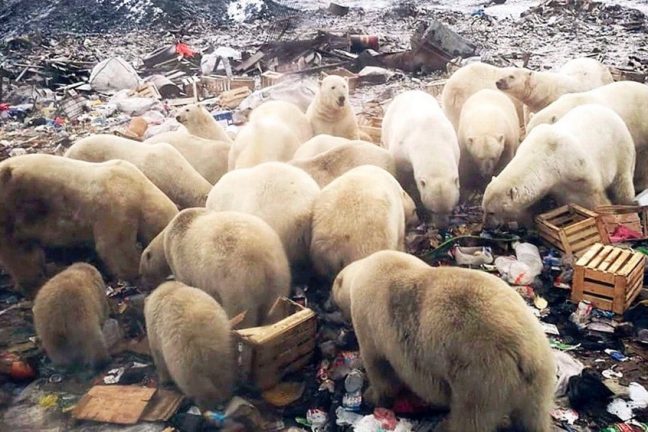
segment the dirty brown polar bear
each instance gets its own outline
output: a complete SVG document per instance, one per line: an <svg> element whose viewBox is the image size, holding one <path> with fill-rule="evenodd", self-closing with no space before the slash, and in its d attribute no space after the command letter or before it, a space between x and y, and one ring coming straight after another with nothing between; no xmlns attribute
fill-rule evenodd
<svg viewBox="0 0 648 432"><path fill-rule="evenodd" d="M134 166L126 161L112 161L101 163L92 163L43 154L12 157L0 163L0 229L2 233L0 244L0 262L27 296L44 281L45 275L45 248L94 245L98 255L111 275L122 279L133 280L137 277L140 252L138 240L145 246L158 234L177 213L176 205Z"/></svg>
<svg viewBox="0 0 648 432"><path fill-rule="evenodd" d="M110 359L102 331L102 327L109 314L109 308L105 293L105 287L101 274L91 265L84 263L76 263L61 272L48 281L39 291L36 297L33 308L35 329L48 356L54 364L62 366L81 366L100 367Z"/></svg>
<svg viewBox="0 0 648 432"><path fill-rule="evenodd" d="M231 329L227 315L221 306L205 292L178 282L165 282L146 298L144 312L150 349L161 383L173 381L184 394L193 400L203 409L214 409L231 398L233 389L235 373L231 339Z"/></svg>
<svg viewBox="0 0 648 432"><path fill-rule="evenodd" d="M178 281L203 290L216 299L223 306L230 319L245 311L247 313L240 327L245 328L264 324L268 318L268 313L279 296L289 296L291 277L289 265L280 238L268 224L256 216L231 211L211 212L203 208L182 210L151 243L142 254L140 268L142 283L146 286L155 285L172 273Z"/></svg>
<svg viewBox="0 0 648 432"><path fill-rule="evenodd" d="M450 408L449 417L435 430L447 432L494 432L508 417L513 424L528 432L549 432L551 428L550 412L555 386L555 369L552 351L543 330L520 296L500 279L482 272L455 268L432 268L416 257L396 251L381 251L348 266L337 277L333 286L333 297L344 313L351 316L369 382L365 395L370 403L381 406L393 399L404 385L431 405Z"/></svg>
<svg viewBox="0 0 648 432"><path fill-rule="evenodd" d="M196 171L182 155L171 145L163 143L152 145L108 134L99 134L90 136L77 141L66 152L64 156L72 159L83 160L89 162L102 162L115 159L125 160L132 163L165 194L181 208L204 206L208 194L212 185Z"/></svg>

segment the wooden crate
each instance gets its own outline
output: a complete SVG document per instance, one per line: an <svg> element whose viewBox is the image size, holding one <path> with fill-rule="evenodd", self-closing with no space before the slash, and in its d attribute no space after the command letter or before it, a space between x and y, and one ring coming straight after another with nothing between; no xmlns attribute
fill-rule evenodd
<svg viewBox="0 0 648 432"><path fill-rule="evenodd" d="M535 219L538 232L541 238L552 246L558 249L565 255L572 255L578 257L584 254L591 245L601 242L605 234L596 213L577 205L571 204L540 215Z"/></svg>
<svg viewBox="0 0 648 432"><path fill-rule="evenodd" d="M268 70L261 75L261 87L264 88L272 86L277 84L286 79L288 75Z"/></svg>
<svg viewBox="0 0 648 432"><path fill-rule="evenodd" d="M646 258L643 254L626 249L596 243L575 263L574 270L571 300L576 303L588 299L596 308L613 311L618 314L623 314L630 306L642 289Z"/></svg>
<svg viewBox="0 0 648 432"><path fill-rule="evenodd" d="M362 133L363 132L369 136L371 142L378 145L382 145L381 141L382 135L382 117L370 116L360 114L358 117L359 129Z"/></svg>
<svg viewBox="0 0 648 432"><path fill-rule="evenodd" d="M610 205L608 206L598 206L595 210L598 215L605 233L603 237L603 243L608 244L613 244L609 236L614 232L618 225L622 225L632 230L642 234L642 239L648 238L648 206L618 205Z"/></svg>
<svg viewBox="0 0 648 432"><path fill-rule="evenodd" d="M235 330L234 335L238 346L239 360L239 366L243 380L251 383L263 390L273 387L287 374L298 370L308 364L312 357L316 341L316 315L312 310L304 307L286 298L279 298L271 312L272 316L286 316L281 320L271 325L259 327Z"/></svg>
<svg viewBox="0 0 648 432"><path fill-rule="evenodd" d="M243 100L251 94L250 88L246 87L238 87L238 88L226 91L222 93L219 97L219 101L220 105L233 109L237 107Z"/></svg>
<svg viewBox="0 0 648 432"><path fill-rule="evenodd" d="M224 92L235 90L241 88L246 88L253 92L255 88L255 82L254 78L248 77L237 77L229 78L225 76L215 75L211 76L205 76L201 77L201 83L210 95L217 96Z"/></svg>

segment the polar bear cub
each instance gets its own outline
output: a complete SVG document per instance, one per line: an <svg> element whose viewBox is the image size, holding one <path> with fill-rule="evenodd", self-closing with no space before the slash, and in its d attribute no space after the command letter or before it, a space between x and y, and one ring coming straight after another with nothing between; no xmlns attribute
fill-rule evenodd
<svg viewBox="0 0 648 432"><path fill-rule="evenodd" d="M575 108L553 125L542 125L535 127L522 143L513 159L498 176L493 178L485 191L482 204L484 209L487 225L496 225L508 220L528 222L527 209L549 194L562 204L573 203L589 208L610 204L631 204L634 197L633 176L636 156L632 137L622 119L611 109L599 105L587 104Z"/></svg>
<svg viewBox="0 0 648 432"><path fill-rule="evenodd" d="M433 406L450 408L450 415L436 430L456 432L488 432L497 430L507 416L518 429L530 432L550 432L555 384L555 368L552 351L542 328L520 296L499 278L479 271L454 268L433 268L414 256L395 251L380 251L352 264L340 272L333 285L333 297L352 320L369 383L365 396L367 401L377 406L389 406L404 385L425 401Z"/></svg>
<svg viewBox="0 0 648 432"><path fill-rule="evenodd" d="M440 227L447 227L449 215L458 202L460 193L459 168L460 150L456 133L450 121L446 118L434 97L423 91L414 90L401 93L389 105L382 124L382 138L385 145L394 157L398 174L398 179L407 191L414 196L418 195L425 208L432 213L433 221Z"/></svg>
<svg viewBox="0 0 648 432"><path fill-rule="evenodd" d="M232 395L236 373L230 324L226 313L216 301L202 290L188 286L179 282L166 282L161 285L146 298L144 312L150 349L161 383L173 381L183 393L204 409L216 409L219 405L228 401Z"/></svg>
<svg viewBox="0 0 648 432"><path fill-rule="evenodd" d="M386 249L405 250L405 230L407 221L415 217L415 204L392 175L380 168L368 165L364 165L353 169L334 180L322 190L314 205L313 214L313 226L310 253L316 271L323 277L333 277L345 266L376 251Z"/></svg>

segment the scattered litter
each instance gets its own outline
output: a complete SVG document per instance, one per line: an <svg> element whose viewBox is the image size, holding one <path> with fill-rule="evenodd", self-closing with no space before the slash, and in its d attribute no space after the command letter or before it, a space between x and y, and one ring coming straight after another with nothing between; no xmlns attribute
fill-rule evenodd
<svg viewBox="0 0 648 432"><path fill-rule="evenodd" d="M573 425L579 418L579 414L575 411L571 409L565 409L557 408L552 410L551 414L554 419L560 422L565 422L570 425Z"/></svg>

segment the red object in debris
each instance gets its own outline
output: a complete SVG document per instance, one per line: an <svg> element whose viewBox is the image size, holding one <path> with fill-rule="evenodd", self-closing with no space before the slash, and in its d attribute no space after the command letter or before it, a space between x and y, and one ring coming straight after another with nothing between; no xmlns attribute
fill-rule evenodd
<svg viewBox="0 0 648 432"><path fill-rule="evenodd" d="M34 378L36 374L35 370L30 365L15 354L11 353L0 354L0 372L8 375L15 380L25 380Z"/></svg>
<svg viewBox="0 0 648 432"><path fill-rule="evenodd" d="M9 104L7 103L0 103L0 112L3 111L8 111L9 109Z"/></svg>
<svg viewBox="0 0 648 432"><path fill-rule="evenodd" d="M65 123L65 119L61 117L56 117L53 121L56 126L63 126Z"/></svg>
<svg viewBox="0 0 648 432"><path fill-rule="evenodd" d="M187 44L180 42L176 44L176 53L181 55L184 57L190 58L194 56L196 54Z"/></svg>
<svg viewBox="0 0 648 432"><path fill-rule="evenodd" d="M642 233L636 231L631 229L626 226L622 225L618 225L615 229L613 233L609 236L611 243L618 243L627 240L641 239L643 237Z"/></svg>
<svg viewBox="0 0 648 432"><path fill-rule="evenodd" d="M376 420L379 421L383 430L394 430L398 424L398 420L397 420L394 412L390 410L383 408L376 408L373 414Z"/></svg>
<svg viewBox="0 0 648 432"><path fill-rule="evenodd" d="M403 391L398 397L393 404L392 409L396 414L415 414L424 413L429 411L430 407L427 403L414 394L408 391Z"/></svg>

